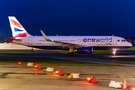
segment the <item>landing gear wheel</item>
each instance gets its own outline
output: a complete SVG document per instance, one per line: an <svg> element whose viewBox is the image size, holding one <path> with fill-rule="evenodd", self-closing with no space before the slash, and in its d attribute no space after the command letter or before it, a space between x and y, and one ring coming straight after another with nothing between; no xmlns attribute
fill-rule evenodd
<svg viewBox="0 0 135 90"><path fill-rule="evenodd" d="M33 53L33 48L31 50Z"/></svg>

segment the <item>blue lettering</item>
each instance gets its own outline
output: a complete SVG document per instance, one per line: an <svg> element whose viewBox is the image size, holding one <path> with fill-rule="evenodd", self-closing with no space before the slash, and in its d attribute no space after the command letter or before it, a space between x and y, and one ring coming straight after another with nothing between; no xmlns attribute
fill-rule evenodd
<svg viewBox="0 0 135 90"><path fill-rule="evenodd" d="M85 38L84 37L83 42L112 42L112 38Z"/></svg>
<svg viewBox="0 0 135 90"><path fill-rule="evenodd" d="M101 42L105 41L103 40L105 39L101 38Z"/></svg>
<svg viewBox="0 0 135 90"><path fill-rule="evenodd" d="M96 42L100 42L100 39L96 39Z"/></svg>
<svg viewBox="0 0 135 90"><path fill-rule="evenodd" d="M87 42L87 39L85 38L84 37L83 42Z"/></svg>
<svg viewBox="0 0 135 90"><path fill-rule="evenodd" d="M92 38L92 42L95 42L95 40L96 39Z"/></svg>
<svg viewBox="0 0 135 90"><path fill-rule="evenodd" d="M88 38L88 42L91 42L91 38Z"/></svg>

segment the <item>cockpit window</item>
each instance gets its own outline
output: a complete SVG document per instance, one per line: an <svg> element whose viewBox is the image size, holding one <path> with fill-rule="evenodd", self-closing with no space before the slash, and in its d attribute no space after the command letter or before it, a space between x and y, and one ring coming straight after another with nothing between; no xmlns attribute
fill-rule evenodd
<svg viewBox="0 0 135 90"><path fill-rule="evenodd" d="M125 42L127 41L123 39L122 41L121 39L121 42Z"/></svg>

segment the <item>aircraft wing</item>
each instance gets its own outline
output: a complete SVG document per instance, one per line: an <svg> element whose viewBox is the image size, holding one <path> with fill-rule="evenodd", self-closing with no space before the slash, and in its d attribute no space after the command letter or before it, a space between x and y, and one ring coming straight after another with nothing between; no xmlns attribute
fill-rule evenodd
<svg viewBox="0 0 135 90"><path fill-rule="evenodd" d="M45 40L48 41L53 42L57 44L61 45L65 47L72 48L79 48L83 46L84 47L83 45L81 45L70 43L58 41L49 39L46 35L41 29L40 31ZM86 47L87 46L85 46L85 47Z"/></svg>

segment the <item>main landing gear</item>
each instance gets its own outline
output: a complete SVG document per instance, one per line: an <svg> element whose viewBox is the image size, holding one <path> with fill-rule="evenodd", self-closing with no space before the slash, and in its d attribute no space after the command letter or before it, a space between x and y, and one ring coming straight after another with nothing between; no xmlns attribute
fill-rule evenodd
<svg viewBox="0 0 135 90"><path fill-rule="evenodd" d="M71 47L69 50L69 53L66 55L70 56L74 56L74 51Z"/></svg>
<svg viewBox="0 0 135 90"><path fill-rule="evenodd" d="M33 48L31 48L32 53L33 52Z"/></svg>

